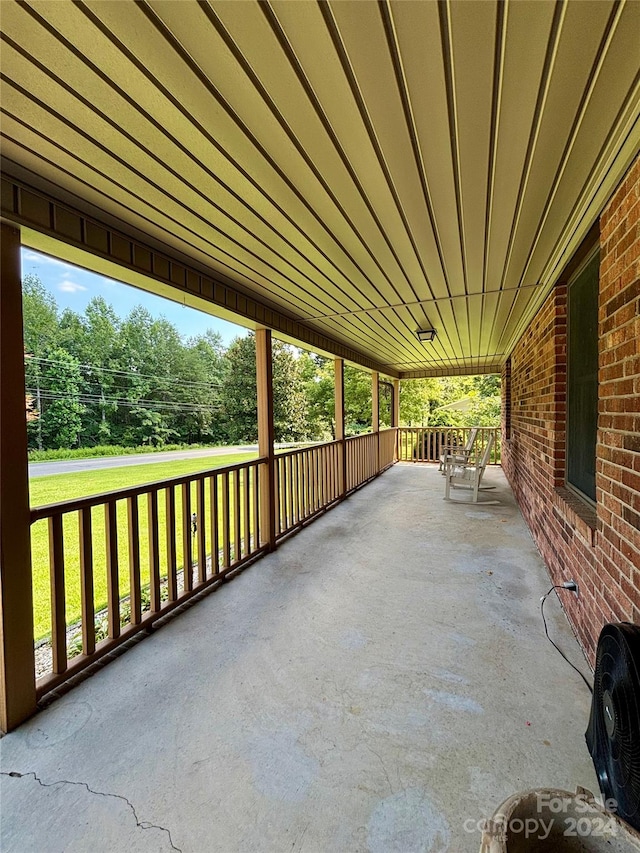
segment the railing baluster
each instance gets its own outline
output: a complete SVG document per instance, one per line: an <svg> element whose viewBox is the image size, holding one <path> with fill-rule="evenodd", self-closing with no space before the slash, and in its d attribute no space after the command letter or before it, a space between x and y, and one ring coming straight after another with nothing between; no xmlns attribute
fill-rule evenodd
<svg viewBox="0 0 640 853"><path fill-rule="evenodd" d="M193 590L193 561L191 535L191 486L190 481L182 484L182 518L183 540L183 584L185 592Z"/></svg>
<svg viewBox="0 0 640 853"><path fill-rule="evenodd" d="M139 515L138 496L134 495L127 499L127 519L129 551L129 572L131 624L138 625L141 620L141 590L140 567Z"/></svg>
<svg viewBox="0 0 640 853"><path fill-rule="evenodd" d="M150 608L153 613L157 612L160 608L160 586L159 553L158 510L158 493L155 489L148 493L148 520L149 554L150 596Z"/></svg>
<svg viewBox="0 0 640 853"><path fill-rule="evenodd" d="M259 465L253 463L253 532L254 550L260 548L259 512L259 489L260 485L259 480Z"/></svg>
<svg viewBox="0 0 640 853"><path fill-rule="evenodd" d="M222 475L222 490L223 512L223 568L226 569L231 565L230 548L230 528L229 495L229 474L225 471Z"/></svg>
<svg viewBox="0 0 640 853"><path fill-rule="evenodd" d="M110 500L105 505L105 533L106 555L107 587L108 621L108 635L111 640L120 636L120 614L117 537L117 506L115 500Z"/></svg>
<svg viewBox="0 0 640 853"><path fill-rule="evenodd" d="M317 486L316 457L315 451L312 448L308 454L309 478L310 489L309 494L310 498L309 503L309 510L308 514L311 515L316 511Z"/></svg>
<svg viewBox="0 0 640 853"><path fill-rule="evenodd" d="M281 532L288 531L292 525L292 483L290 475L290 470L291 456L285 456L281 458L280 473L280 481L283 485L283 524L281 528Z"/></svg>
<svg viewBox="0 0 640 853"><path fill-rule="evenodd" d="M66 612L64 566L64 543L62 514L58 513L49 518L49 544L52 630L52 662L53 672L57 674L65 672L67 665L66 628Z"/></svg>
<svg viewBox="0 0 640 853"><path fill-rule="evenodd" d="M251 546L250 527L250 470L248 464L243 470L244 496L244 554L247 555L251 554L252 550Z"/></svg>
<svg viewBox="0 0 640 853"><path fill-rule="evenodd" d="M282 475L283 479L286 483L286 498L284 508L284 512L285 524L283 528L283 532L291 529L295 523L295 506L294 502L295 496L295 485L293 475L294 459L290 456L283 461Z"/></svg>
<svg viewBox="0 0 640 853"><path fill-rule="evenodd" d="M216 576L219 572L219 531L218 508L218 478L216 474L213 474L210 479L210 506L211 534L212 552L211 556L212 564L212 574Z"/></svg>
<svg viewBox="0 0 640 853"><path fill-rule="evenodd" d="M292 494L291 501L292 508L290 522L292 528L296 526L300 520L300 488L299 477L300 461L301 457L299 453L290 459L290 470L289 474Z"/></svg>
<svg viewBox="0 0 640 853"><path fill-rule="evenodd" d="M328 502L327 498L328 490L328 481L329 477L328 466L328 455L329 449L326 447L319 447L319 463L321 467L322 476L321 479L321 497L320 501L321 507L325 507Z"/></svg>
<svg viewBox="0 0 640 853"><path fill-rule="evenodd" d="M176 539L176 513L175 490L175 486L169 486L165 491L165 536L167 555L167 574L168 600L172 602L178 599Z"/></svg>
<svg viewBox="0 0 640 853"><path fill-rule="evenodd" d="M278 475L278 492L281 502L281 516L279 528L277 535L279 537L289 530L290 523L289 512L289 501L291 485L287 475L287 470L288 454L279 455L276 468Z"/></svg>
<svg viewBox="0 0 640 853"><path fill-rule="evenodd" d="M206 567L207 560L206 549L205 504L205 488L204 477L199 477L196 482L197 522L198 564L198 581L203 584L207 576Z"/></svg>
<svg viewBox="0 0 640 853"><path fill-rule="evenodd" d="M79 535L81 602L82 636L83 655L91 655L95 650L95 621L93 571L92 513L90 506L78 511Z"/></svg>
<svg viewBox="0 0 640 853"><path fill-rule="evenodd" d="M241 505L240 482L240 471L236 469L234 476L234 561L236 562L240 560L242 556L241 519Z"/></svg>
<svg viewBox="0 0 640 853"><path fill-rule="evenodd" d="M275 498L277 505L277 509L275 514L276 536L279 536L286 527L286 519L283 508L285 503L284 495L286 488L286 478L283 477L282 470L282 466L283 460L281 456L277 456L274 462L274 480Z"/></svg>
<svg viewBox="0 0 640 853"><path fill-rule="evenodd" d="M300 520L303 521L306 519L307 493L308 484L306 474L306 454L302 453L299 459L300 464L299 466L300 482L301 504Z"/></svg>
<svg viewBox="0 0 640 853"><path fill-rule="evenodd" d="M295 487L295 519L292 520L297 524L301 521L301 500L300 477L300 463L301 455L297 454L292 461L294 463L292 467L292 483Z"/></svg>

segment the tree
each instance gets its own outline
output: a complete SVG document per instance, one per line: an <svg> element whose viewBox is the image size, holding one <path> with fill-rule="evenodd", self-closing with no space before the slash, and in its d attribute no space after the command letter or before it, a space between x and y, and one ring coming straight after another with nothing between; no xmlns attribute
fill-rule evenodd
<svg viewBox="0 0 640 853"><path fill-rule="evenodd" d="M274 432L276 441L297 441L306 438L307 404L301 372L297 357L299 351L281 341L275 340L272 347L273 355Z"/></svg>
<svg viewBox="0 0 640 853"><path fill-rule="evenodd" d="M225 370L224 351L220 335L210 330L204 334L188 340L186 345L179 348L176 364L176 378L179 382L175 397L181 401L181 409L176 415L176 426L180 439L187 442L200 441L224 441L223 421L221 401L221 386Z"/></svg>
<svg viewBox="0 0 640 853"><path fill-rule="evenodd" d="M345 364L344 374L345 430L347 434L357 434L371 428L372 424L372 391L371 374Z"/></svg>
<svg viewBox="0 0 640 853"><path fill-rule="evenodd" d="M55 300L44 286L38 276L29 274L24 277L22 284L23 303L24 340L25 350L30 356L25 363L25 378L28 391L34 398L36 412L43 413L42 374L47 358L55 346L58 333L58 309ZM43 422L41 417L33 419L29 428L29 436L35 438L36 447L43 449Z"/></svg>
<svg viewBox="0 0 640 853"><path fill-rule="evenodd" d="M227 436L231 443L257 440L256 352L254 336L251 332L248 336L235 338L228 349L226 355L227 367L221 390L221 398L225 420Z"/></svg>
<svg viewBox="0 0 640 853"><path fill-rule="evenodd" d="M438 426L465 426L480 425L493 426L499 424L500 410L500 377L493 375L484 375L406 380L401 383L400 404L400 419L402 424L413 426L421 425Z"/></svg>
<svg viewBox="0 0 640 853"><path fill-rule="evenodd" d="M234 339L227 352L227 370L222 384L221 395L228 437L231 442L257 441L256 351L254 334L250 333L244 337ZM303 379L293 349L280 341L273 340L273 355L274 432L276 441L298 440L305 437L306 419L306 408Z"/></svg>
<svg viewBox="0 0 640 853"><path fill-rule="evenodd" d="M84 434L90 443L109 444L112 434L111 418L116 412L117 406L112 400L117 394L118 380L119 376L116 372L119 366L117 356L120 322L112 306L108 305L102 297L96 297L90 301L85 310L84 323L73 327L75 342L79 346L81 359L86 366L87 385L95 401L85 422ZM68 327L71 332L72 326L69 321Z"/></svg>
<svg viewBox="0 0 640 853"><path fill-rule="evenodd" d="M300 355L298 362L301 379L306 400L306 421L305 434L307 438L314 441L335 439L335 411L334 394L335 382L333 362L321 356L303 351Z"/></svg>
<svg viewBox="0 0 640 853"><path fill-rule="evenodd" d="M48 447L61 448L68 448L76 445L82 426L82 415L84 408L80 402L80 396L82 380L78 360L61 348L52 351L42 373L42 396L47 400L38 422L41 426L42 440Z"/></svg>

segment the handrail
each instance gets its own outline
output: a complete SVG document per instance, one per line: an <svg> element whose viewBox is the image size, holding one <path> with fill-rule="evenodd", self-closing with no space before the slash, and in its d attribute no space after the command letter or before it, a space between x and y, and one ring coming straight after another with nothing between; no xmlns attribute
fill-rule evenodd
<svg viewBox="0 0 640 853"><path fill-rule="evenodd" d="M147 493L185 484L201 478L206 478L215 474L228 473L244 469L247 465L262 464L266 462L266 457L257 457L238 463L204 470L161 480L151 481L138 486L104 492L80 498L46 504L31 508L30 515L32 523L58 513L76 511L101 505L105 503L139 496Z"/></svg>

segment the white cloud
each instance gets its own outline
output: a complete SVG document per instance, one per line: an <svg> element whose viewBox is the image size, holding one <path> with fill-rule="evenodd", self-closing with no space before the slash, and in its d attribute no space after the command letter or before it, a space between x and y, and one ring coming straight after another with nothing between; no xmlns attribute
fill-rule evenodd
<svg viewBox="0 0 640 853"><path fill-rule="evenodd" d="M64 279L58 286L58 290L62 292L69 293L75 293L88 290L85 286L67 279Z"/></svg>

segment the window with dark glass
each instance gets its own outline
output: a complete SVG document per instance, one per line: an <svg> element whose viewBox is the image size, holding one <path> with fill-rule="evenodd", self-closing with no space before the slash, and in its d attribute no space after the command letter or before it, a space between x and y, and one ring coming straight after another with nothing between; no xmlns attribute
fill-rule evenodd
<svg viewBox="0 0 640 853"><path fill-rule="evenodd" d="M598 406L598 289L599 255L597 251L569 284L568 296L567 361L567 421L566 476L567 484L592 501L596 498L595 471Z"/></svg>

